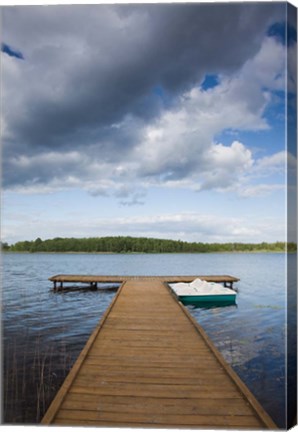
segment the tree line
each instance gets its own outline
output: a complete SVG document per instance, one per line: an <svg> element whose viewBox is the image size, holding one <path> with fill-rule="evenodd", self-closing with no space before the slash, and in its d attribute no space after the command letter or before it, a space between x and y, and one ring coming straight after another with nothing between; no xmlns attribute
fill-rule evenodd
<svg viewBox="0 0 298 432"><path fill-rule="evenodd" d="M258 244L237 242L227 243L212 243L192 242L142 237L117 236L111 237L73 238L58 238L42 240L40 237L33 241L20 241L10 245L6 243L1 243L1 250L15 252L76 252L99 253L194 253L227 252L259 252L263 251L274 252L283 252L287 250L291 252L296 251L296 243L277 242L271 243L263 242Z"/></svg>

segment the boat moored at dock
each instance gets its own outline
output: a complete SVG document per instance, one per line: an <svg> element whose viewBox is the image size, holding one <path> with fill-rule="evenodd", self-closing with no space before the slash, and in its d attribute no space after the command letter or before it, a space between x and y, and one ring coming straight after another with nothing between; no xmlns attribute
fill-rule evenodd
<svg viewBox="0 0 298 432"><path fill-rule="evenodd" d="M216 282L208 282L197 277L195 280L189 283L185 282L182 282L170 284L172 290L183 304L191 304L207 306L219 305L232 305L236 303L236 291L230 288L225 287L220 284Z"/></svg>

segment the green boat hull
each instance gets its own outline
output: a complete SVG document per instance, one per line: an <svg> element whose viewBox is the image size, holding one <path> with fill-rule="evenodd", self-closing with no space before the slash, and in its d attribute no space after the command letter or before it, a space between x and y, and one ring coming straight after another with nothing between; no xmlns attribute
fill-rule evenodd
<svg viewBox="0 0 298 432"><path fill-rule="evenodd" d="M207 306L218 305L218 306L225 305L232 305L236 303L236 295L233 294L229 295L213 295L197 296L199 295L191 296L192 295L179 296L179 300L181 300L183 304L188 305L186 304L191 304Z"/></svg>

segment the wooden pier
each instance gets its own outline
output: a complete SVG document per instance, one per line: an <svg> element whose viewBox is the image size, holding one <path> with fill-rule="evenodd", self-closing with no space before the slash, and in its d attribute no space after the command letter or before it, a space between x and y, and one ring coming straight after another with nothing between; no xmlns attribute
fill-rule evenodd
<svg viewBox="0 0 298 432"><path fill-rule="evenodd" d="M145 276L115 276L93 275L73 275L61 274L53 276L48 279L53 282L55 292L61 290L69 288L65 283L83 283L88 285L91 289L95 289L98 287L98 283L122 283L127 280L132 280L143 279ZM227 275L218 275L214 276L210 275L203 275L201 276L158 276L159 280L170 283L181 282L190 282L197 278L200 278L209 282L213 282L222 283L226 286L233 288L233 283L239 281L239 279L235 277ZM151 279L153 280L157 278L154 276L146 276L147 281Z"/></svg>
<svg viewBox="0 0 298 432"><path fill-rule="evenodd" d="M214 346L203 330L172 294L166 282L171 280L158 277L131 277L124 280L113 301L91 336L42 420L42 424L86 426L188 428L277 429L275 424ZM118 281L113 277L113 282Z"/></svg>

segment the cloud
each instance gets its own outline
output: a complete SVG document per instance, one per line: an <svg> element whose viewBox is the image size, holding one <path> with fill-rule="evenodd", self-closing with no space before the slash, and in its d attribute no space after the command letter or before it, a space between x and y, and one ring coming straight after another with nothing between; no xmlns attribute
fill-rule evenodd
<svg viewBox="0 0 298 432"><path fill-rule="evenodd" d="M249 170L253 170L254 160L251 152L242 142L234 141L229 145L224 145L219 142L214 142L214 137L226 130L237 131L247 131L268 130L270 127L264 115L265 110L270 100L268 91L283 88L283 79L274 79L283 70L284 62L284 52L281 46L276 41L265 38L259 50L254 57L246 62L238 72L227 77L222 75L221 81L217 86L205 91L197 86L182 94L174 107L163 112L159 119L147 126L144 131L144 138L135 151L135 157L140 160L139 173L144 177L159 180L164 186L169 181L191 178L194 186L199 190L210 189L223 189L229 187L240 177L247 174ZM266 50L270 51L269 57ZM266 90L263 89L266 82Z"/></svg>
<svg viewBox="0 0 298 432"><path fill-rule="evenodd" d="M145 201L141 199L143 198L147 195L146 194L145 192L137 192L133 194L131 198L126 200L122 200L119 202L121 206L127 206L129 207L139 205L144 205L145 203Z"/></svg>
<svg viewBox="0 0 298 432"><path fill-rule="evenodd" d="M210 171L207 171L205 175L205 179L199 190L217 189L220 190L226 189L234 184L236 179L250 169L253 164L253 161L251 151L246 148L241 142L235 141L229 147L218 144L211 147L209 151L209 165L211 165Z"/></svg>
<svg viewBox="0 0 298 432"><path fill-rule="evenodd" d="M276 217L262 219L257 221L250 215L246 218L236 217L227 217L219 215L205 213L182 213L172 214L171 213L147 216L102 218L89 215L86 220L82 214L79 215L79 223L74 217L67 220L61 219L57 215L54 220L41 215L31 219L25 214L13 215L11 221L14 225L14 231L7 225L3 233L3 240L11 242L17 241L16 232L26 232L26 239L35 239L43 232L43 239L59 236L79 237L121 235L142 236L160 238L170 238L178 240L210 242L258 242L260 238L264 241L284 240L284 230L282 221Z"/></svg>
<svg viewBox="0 0 298 432"><path fill-rule="evenodd" d="M281 151L276 153L269 156L266 156L258 160L254 168L254 172L264 174L270 174L278 172L280 172L284 173L285 171L286 164L287 160L288 157L290 162L291 161L293 160L293 157L285 151Z"/></svg>
<svg viewBox="0 0 298 432"><path fill-rule="evenodd" d="M285 192L285 186L280 184L260 184L258 185L246 187L245 186L240 188L238 192L240 196L245 197L262 197L266 195L268 195L275 191L280 191L280 190Z"/></svg>
<svg viewBox="0 0 298 432"><path fill-rule="evenodd" d="M264 116L264 111L270 102L270 92L282 88L283 78L280 72L284 57L284 47L274 39L265 36L267 27L276 22L285 9L279 4L177 4L165 5L124 5L21 7L3 8L3 38L9 46L18 46L26 59L21 62L12 56L3 55L3 112L5 128L3 132L3 186L11 190L24 191L58 190L64 188L82 188L94 195L114 195L125 205L142 204L142 191L151 185L169 186L182 185L195 189L227 188L253 166L253 156L243 141L233 141L228 146L217 141L215 136L224 130L266 130L269 126ZM202 89L206 75L218 76L218 86ZM128 191L124 200L123 191Z"/></svg>

